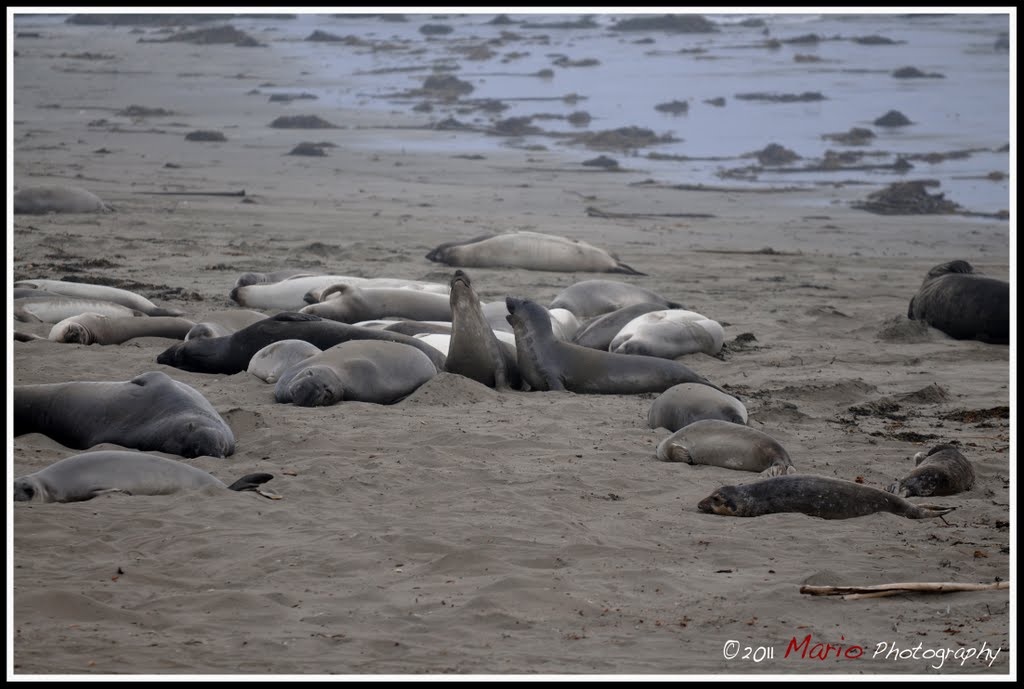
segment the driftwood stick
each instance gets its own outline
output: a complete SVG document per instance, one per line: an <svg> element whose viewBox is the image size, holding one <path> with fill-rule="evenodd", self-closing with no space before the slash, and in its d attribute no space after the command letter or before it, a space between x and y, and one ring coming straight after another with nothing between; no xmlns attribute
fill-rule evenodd
<svg viewBox="0 0 1024 689"><path fill-rule="evenodd" d="M132 192L137 194L160 195L200 196L215 196L238 197L243 197L247 194L244 189L239 191L212 191L208 192L198 191L138 191Z"/></svg>
<svg viewBox="0 0 1024 689"><path fill-rule="evenodd" d="M590 206L585 209L586 214L591 217L614 218L622 218L626 219L631 218L666 217L689 218L714 218L715 216L711 214L699 213L641 213L637 212L627 213L621 213L604 211L595 207Z"/></svg>
<svg viewBox="0 0 1024 689"><path fill-rule="evenodd" d="M941 593L961 591L1001 590L1010 588L1010 582L1005 581L986 584L979 584L948 582L943 583L921 582L914 582L874 585L870 586L802 586L799 592L811 595L857 595L864 596L884 592L888 595L894 595L898 593L921 592Z"/></svg>

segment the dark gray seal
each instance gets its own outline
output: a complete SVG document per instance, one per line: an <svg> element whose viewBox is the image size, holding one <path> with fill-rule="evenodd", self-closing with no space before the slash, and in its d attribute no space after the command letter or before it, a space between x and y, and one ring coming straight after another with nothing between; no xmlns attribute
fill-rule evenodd
<svg viewBox="0 0 1024 689"><path fill-rule="evenodd" d="M887 512L913 519L939 517L955 509L926 505L916 505L885 491L841 479L804 475L789 475L775 477L749 484L737 486L723 486L697 504L701 512L726 516L755 517L772 513L797 512L824 519L844 519L869 515L878 512Z"/></svg>
<svg viewBox="0 0 1024 689"><path fill-rule="evenodd" d="M274 391L276 402L293 403L299 406L326 406L345 401L355 401L382 404L392 404L406 397L437 374L437 369L427 356L417 349L401 343L369 340L354 340L339 344L299 362L281 374Z"/></svg>
<svg viewBox="0 0 1024 689"><path fill-rule="evenodd" d="M472 286L469 275L458 269L450 280L450 307L452 320L451 337L446 362L446 371L465 376L487 386L503 390L521 387L521 377L518 369L516 349L499 340L484 315L481 303Z"/></svg>
<svg viewBox="0 0 1024 689"><path fill-rule="evenodd" d="M211 405L198 391L157 370L139 375L128 382L73 382L54 384L20 385L14 387L14 436L30 433L41 433L70 448L87 449L101 443L110 443L145 451L159 451L191 458L201 456L227 457L235 451L235 440L231 429Z"/></svg>
<svg viewBox="0 0 1024 689"><path fill-rule="evenodd" d="M623 327L640 315L665 309L662 305L649 302L645 302L624 307L595 318L583 325L572 338L572 343L594 349L608 351L611 342Z"/></svg>
<svg viewBox="0 0 1024 689"><path fill-rule="evenodd" d="M993 344L1009 344L1010 308L1009 283L996 279L977 274L967 261L956 260L936 266L929 271L918 293L911 299L908 309L908 319L922 321L956 339L974 339Z"/></svg>
<svg viewBox="0 0 1024 689"><path fill-rule="evenodd" d="M508 321L514 327L518 362L521 376L535 390L565 390L586 394L634 394L646 392L662 392L672 386L684 382L695 382L720 389L695 372L679 362L652 357L604 352L560 341L554 337L550 316L545 308L529 300L507 297L506 304L509 312Z"/></svg>
<svg viewBox="0 0 1024 689"><path fill-rule="evenodd" d="M308 314L285 312L257 322L226 337L192 340L172 346L157 357L158 363L193 372L234 374L246 370L252 357L259 351L271 343L287 339L305 340L323 351L342 342L359 339L392 341L412 345L427 355L439 371L444 369L444 356L431 346L412 337L390 332L340 323Z"/></svg>
<svg viewBox="0 0 1024 689"><path fill-rule="evenodd" d="M969 461L956 447L946 444L941 444L926 452L920 452L915 455L915 468L907 477L898 480L886 488L888 492L904 497L920 496L924 497L952 495L969 490L974 484L976 478L974 469Z"/></svg>
<svg viewBox="0 0 1024 689"><path fill-rule="evenodd" d="M674 432L698 421L709 419L715 419L745 426L749 417L743 404L735 398L705 385L690 383L684 383L669 388L654 401L649 411L648 422L651 428L662 427Z"/></svg>
<svg viewBox="0 0 1024 689"><path fill-rule="evenodd" d="M657 448L657 457L664 461L717 466L730 469L759 472L766 477L797 473L788 454L778 441L767 434L747 426L715 419L706 419L689 424L662 441Z"/></svg>
<svg viewBox="0 0 1024 689"><path fill-rule="evenodd" d="M84 189L77 187L47 186L38 186L22 189L14 193L13 198L14 214L78 213L110 212L112 208L106 204L96 195Z"/></svg>
<svg viewBox="0 0 1024 689"><path fill-rule="evenodd" d="M277 497L263 491L260 486L273 478L273 474L257 473L244 476L228 486L207 472L175 460L139 452L105 450L76 455L59 461L40 471L17 478L14 482L13 501L58 502L62 503L89 500L103 493L118 492L130 495L165 495L184 491L215 487L236 491L256 491L268 497Z"/></svg>
<svg viewBox="0 0 1024 689"><path fill-rule="evenodd" d="M635 304L652 303L661 305L661 309L684 309L684 306L643 288L623 282L612 280L595 279L578 282L563 290L550 304L550 308L564 308L572 312L579 318L590 318L605 314Z"/></svg>

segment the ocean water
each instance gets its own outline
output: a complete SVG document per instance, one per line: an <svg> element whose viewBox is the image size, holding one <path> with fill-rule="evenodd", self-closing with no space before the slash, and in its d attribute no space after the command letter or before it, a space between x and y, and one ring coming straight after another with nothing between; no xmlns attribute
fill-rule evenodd
<svg viewBox="0 0 1024 689"><path fill-rule="evenodd" d="M990 213L1010 208L1011 63L1009 14L708 14L715 32L615 31L610 27L629 15L508 15L512 24L493 24L494 12L465 14L343 15L299 15L293 18L236 18L230 23L269 45L274 58L290 61L298 69L296 87L277 91L315 93L323 105L410 113L425 125L451 118L481 129L508 117L534 117L531 124L549 132L574 133L640 126L678 140L625 150L595 151L562 137L546 135L507 137L474 132L451 132L413 144L405 137L396 146L414 145L443 152L484 153L498 146L546 146L581 162L602 153L662 183L770 187L830 184L864 185L864 195L895 181L930 179L940 182L933 190L973 211ZM864 153L856 165L889 166L901 157L969 150L967 155L930 162L911 159L912 169L872 169L817 172L742 170L758 163L750 154L774 142L802 157L782 167L793 168L819 164L827 151ZM450 74L474 86L462 100L496 99L507 107L502 112L466 111L464 103L447 104L410 93L432 74ZM825 99L811 102L768 102L736 98L750 92L777 94L820 93ZM847 145L821 137L856 127L869 129L876 135L863 145ZM876 127L873 120L894 109L913 121L905 127ZM315 29L348 38L345 43L304 41ZM899 79L892 72L907 66L942 77ZM684 114L661 113L654 106L671 101L687 102ZM583 110L593 119L581 128L563 118ZM424 24L451 28L444 35L424 35ZM578 23L589 16L593 27L559 28L558 23ZM431 112L412 111L425 101L433 103ZM857 42L865 37L881 37L885 44ZM688 159L653 160L651 153ZM706 102L724 98L722 107ZM261 51L255 61L272 58Z"/></svg>

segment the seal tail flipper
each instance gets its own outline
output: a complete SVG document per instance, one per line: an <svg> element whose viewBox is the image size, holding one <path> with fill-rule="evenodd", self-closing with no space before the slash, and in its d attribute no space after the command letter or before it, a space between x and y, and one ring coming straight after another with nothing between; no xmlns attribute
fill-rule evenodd
<svg viewBox="0 0 1024 689"><path fill-rule="evenodd" d="M642 276L647 276L647 274L638 271L626 264L619 262L614 270L611 271L611 272Z"/></svg>
<svg viewBox="0 0 1024 689"><path fill-rule="evenodd" d="M167 309L158 307L150 311L149 316L180 317L184 315L184 312L173 309Z"/></svg>
<svg viewBox="0 0 1024 689"><path fill-rule="evenodd" d="M681 462L693 465L692 458L689 451L681 445L677 444L668 445L664 440L657 448L657 456L661 461L670 462Z"/></svg>
<svg viewBox="0 0 1024 689"><path fill-rule="evenodd" d="M916 504L918 505L914 505L917 509L917 514L911 515L907 515L911 518L926 518L941 517L955 510L955 507L944 507L936 505Z"/></svg>
<svg viewBox="0 0 1024 689"><path fill-rule="evenodd" d="M255 473L244 476L228 486L228 489L236 491L255 491L264 483L268 482L274 478L273 474L263 473Z"/></svg>

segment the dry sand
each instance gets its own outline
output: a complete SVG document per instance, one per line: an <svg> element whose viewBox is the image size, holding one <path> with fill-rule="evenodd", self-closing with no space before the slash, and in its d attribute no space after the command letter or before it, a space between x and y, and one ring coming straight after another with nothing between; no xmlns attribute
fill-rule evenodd
<svg viewBox="0 0 1024 689"><path fill-rule="evenodd" d="M189 493L166 497L107 496L79 504L17 504L13 510L13 672L20 674L634 673L1009 673L1011 607L1007 591L845 601L800 595L800 584L871 584L905 581L989 582L1009 578L1011 422L1000 414L948 415L1009 406L1010 348L952 339L906 319L907 303L932 265L960 257L996 278L1010 278L1008 224L951 217L882 217L848 208L863 186L784 194L686 192L639 184L645 173L598 173L554 152L491 148L478 161L413 151L412 144L455 134L372 126L426 122L403 113L343 112L309 101L284 106L243 93L265 81L302 90L298 66L273 60L273 49L138 43L126 27L88 37L58 27L14 44L14 185L71 184L86 187L117 208L113 214L14 218L14 278L106 277L144 284L137 291L190 317L233 306L227 295L240 272L296 267L351 274L446 281L453 270L423 258L437 243L508 230L532 230L574 237L607 248L649 277L624 277L724 323L727 340L752 332L755 346L729 348L724 358L690 355L684 363L746 399L753 426L781 440L800 471L884 486L911 468L913 453L956 440L979 474L973 491L935 501L958 508L945 520L910 520L887 514L833 522L790 513L743 519L700 514L696 503L721 485L757 480L753 474L658 462L653 450L667 432L646 427L651 396L585 396L566 393L498 393L459 376L442 374L394 407L355 403L311 409L273 403L272 388L249 375L196 375L154 363L171 341L148 337L113 347L35 342L13 344L14 384L123 379L157 369L200 390L229 422L239 442L236 455L190 461L224 479L268 470L280 502L244 494ZM483 299L525 296L544 303L578 280L603 276L479 268L469 271ZM75 453L38 434L14 438L8 475L21 476ZM864 648L859 660L783 657L789 641ZM314 131L271 129L280 114L318 114L343 128ZM924 660L937 649L982 649L1002 649L993 663ZM714 218L591 218L587 206L620 213L709 213ZM772 660L724 659L726 641L775 650ZM307 140L337 143L322 159L285 156L294 145ZM132 104L174 110L174 116L134 120L113 113ZM882 642L918 651L918 659L872 657ZM180 189L246 192L246 197L149 195ZM849 410L881 400L898 401L894 417ZM225 143L186 142L187 131L222 130ZM59 57L84 51L115 57L92 61Z"/></svg>

